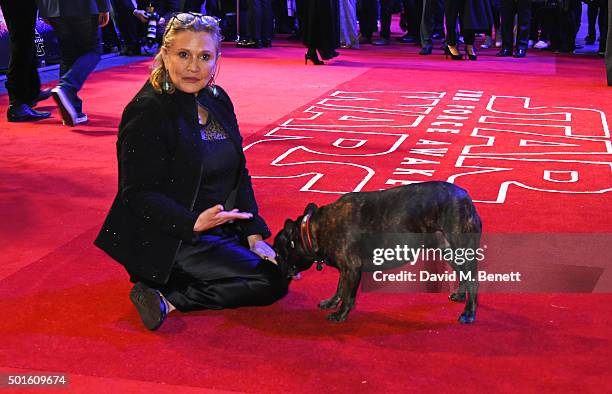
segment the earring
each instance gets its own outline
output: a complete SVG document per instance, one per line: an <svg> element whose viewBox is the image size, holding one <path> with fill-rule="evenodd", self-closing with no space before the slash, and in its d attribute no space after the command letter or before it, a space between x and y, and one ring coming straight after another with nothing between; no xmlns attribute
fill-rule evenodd
<svg viewBox="0 0 612 394"><path fill-rule="evenodd" d="M168 72L165 68L163 72L164 73L164 77L163 88L166 92L170 92L171 93L173 89L173 85L172 84L169 80L168 76Z"/></svg>
<svg viewBox="0 0 612 394"><path fill-rule="evenodd" d="M215 74L213 73L210 80L208 82L207 87L213 96L213 97L217 98L219 95L218 91L214 82Z"/></svg>

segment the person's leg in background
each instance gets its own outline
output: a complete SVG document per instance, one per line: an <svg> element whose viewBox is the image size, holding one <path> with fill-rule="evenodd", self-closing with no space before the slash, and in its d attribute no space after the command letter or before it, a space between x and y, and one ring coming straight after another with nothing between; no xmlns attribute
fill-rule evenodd
<svg viewBox="0 0 612 394"><path fill-rule="evenodd" d="M437 0L423 0L423 7L422 18L420 26L420 35L421 49L419 53L421 55L431 55L433 46L433 41L432 37L434 26L434 5Z"/></svg>
<svg viewBox="0 0 612 394"><path fill-rule="evenodd" d="M57 101L62 103L60 108L64 122L71 126L87 121L87 116L83 113L82 102L78 94L90 73L94 70L100 59L100 36L98 22L98 15L51 18L49 20L59 40L61 54L60 73L60 79L58 87L53 90Z"/></svg>
<svg viewBox="0 0 612 394"><path fill-rule="evenodd" d="M141 52L141 42L142 38L140 35L141 30L139 28L142 22L136 18L133 14L134 7L131 0L111 0L111 4L114 12L116 26L119 32L122 43L121 54L125 56L138 56Z"/></svg>
<svg viewBox="0 0 612 394"><path fill-rule="evenodd" d="M599 11L599 3L595 0L591 0L587 2L588 26L588 33L585 39L585 44L590 45L594 44L596 39L596 34L597 18Z"/></svg>
<svg viewBox="0 0 612 394"><path fill-rule="evenodd" d="M523 57L526 55L526 51L528 47L529 36L530 32L531 14L531 0L518 0L516 5L517 15L518 13L517 22L516 50L515 57Z"/></svg>
<svg viewBox="0 0 612 394"><path fill-rule="evenodd" d="M274 24L274 15L272 7L272 0L261 0L261 16L260 20L261 30L261 38L263 47L272 47L272 39Z"/></svg>
<svg viewBox="0 0 612 394"><path fill-rule="evenodd" d="M434 0L434 28L432 38L436 39L439 38L445 38L444 13L444 0Z"/></svg>
<svg viewBox="0 0 612 394"><path fill-rule="evenodd" d="M502 49L498 52L496 56L503 57L511 56L513 51L514 43L514 19L517 12L517 0L502 0L501 5L501 21L502 43Z"/></svg>
<svg viewBox="0 0 612 394"><path fill-rule="evenodd" d="M607 39L608 27L608 4L607 0L598 0L599 6L598 24L600 32L598 51L598 55L603 57L605 55Z"/></svg>
<svg viewBox="0 0 612 394"><path fill-rule="evenodd" d="M253 48L257 49L263 47L262 38L262 0L246 0L246 11L245 15L246 23L244 26L246 29L246 35L240 38L244 38L236 46L240 48ZM241 17L241 33L244 33L243 26Z"/></svg>
<svg viewBox="0 0 612 394"><path fill-rule="evenodd" d="M43 119L50 116L50 112L39 112L31 108L38 102L50 96L42 97L40 90L40 80L37 69L37 63L34 42L34 35L35 21L37 9L34 0L23 0L19 2L12 0L1 0L0 4L9 32L10 58L5 86L9 96L9 106L7 110L7 120L11 122L30 121Z"/></svg>
<svg viewBox="0 0 612 394"><path fill-rule="evenodd" d="M118 52L121 47L120 39L117 31L115 22L116 20L116 15L112 12L108 24L101 29L103 49L102 48L102 53L106 54L107 53Z"/></svg>
<svg viewBox="0 0 612 394"><path fill-rule="evenodd" d="M393 7L394 0L380 0L380 37L372 42L373 45L388 45L390 37L390 30Z"/></svg>
<svg viewBox="0 0 612 394"><path fill-rule="evenodd" d="M371 43L373 33L377 31L378 1L376 0L357 0L357 17L359 21L360 35L360 39L359 37L360 44L364 44Z"/></svg>

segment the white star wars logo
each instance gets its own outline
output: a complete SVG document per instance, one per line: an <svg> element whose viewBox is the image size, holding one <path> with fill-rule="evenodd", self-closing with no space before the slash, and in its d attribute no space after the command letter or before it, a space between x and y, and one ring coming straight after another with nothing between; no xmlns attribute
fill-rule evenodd
<svg viewBox="0 0 612 394"><path fill-rule="evenodd" d="M305 117L289 119L267 133L264 138L248 145L245 149L256 158L272 158L264 163L257 160L249 166L253 177L288 182L298 183L300 191L323 193L343 193L419 182L431 179L446 179L468 189L477 202L504 203L514 187L549 193L568 193L573 194L604 193L612 190L612 146L606 116L600 109L532 106L530 97L492 96L487 99L481 91L458 90L452 96L444 92L408 92L386 91L351 92L337 91L304 111ZM448 158L452 153L456 159Z"/></svg>

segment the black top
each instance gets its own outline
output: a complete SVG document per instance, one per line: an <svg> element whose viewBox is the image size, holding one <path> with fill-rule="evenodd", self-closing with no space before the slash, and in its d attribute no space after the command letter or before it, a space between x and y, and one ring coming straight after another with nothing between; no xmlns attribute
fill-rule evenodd
<svg viewBox="0 0 612 394"><path fill-rule="evenodd" d="M217 204L224 205L234 186L234 181L238 174L239 157L235 147L220 123L214 119L213 115L209 114L206 124L202 126L201 131L202 141L203 173L194 209L197 212L201 212Z"/></svg>

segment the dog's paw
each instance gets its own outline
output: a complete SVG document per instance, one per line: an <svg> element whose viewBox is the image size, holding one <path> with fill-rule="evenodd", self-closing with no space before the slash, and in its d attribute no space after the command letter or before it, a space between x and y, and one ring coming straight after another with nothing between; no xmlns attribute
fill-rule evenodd
<svg viewBox="0 0 612 394"><path fill-rule="evenodd" d="M450 300L454 302L465 302L466 298L466 294L464 293L460 293L454 292L456 293L451 293L448 298Z"/></svg>
<svg viewBox="0 0 612 394"><path fill-rule="evenodd" d="M458 321L463 324L470 324L474 322L475 320L475 312L464 312L459 316Z"/></svg>
<svg viewBox="0 0 612 394"><path fill-rule="evenodd" d="M336 300L332 298L324 300L323 300L319 302L319 305L318 305L320 309L333 309L337 307L339 303L340 299Z"/></svg>
<svg viewBox="0 0 612 394"><path fill-rule="evenodd" d="M328 321L337 322L343 322L346 320L347 316L347 314L345 313L338 312L334 312L327 315L327 319Z"/></svg>

